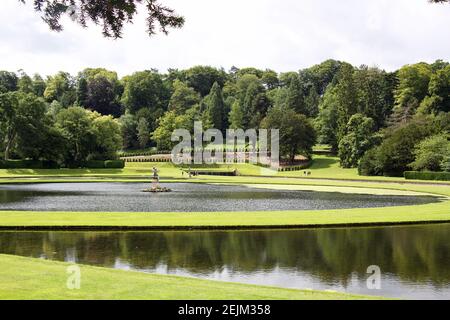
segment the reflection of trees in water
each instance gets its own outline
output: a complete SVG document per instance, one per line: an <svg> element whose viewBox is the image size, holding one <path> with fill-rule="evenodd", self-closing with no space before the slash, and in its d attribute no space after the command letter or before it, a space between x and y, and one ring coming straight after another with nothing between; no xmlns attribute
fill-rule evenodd
<svg viewBox="0 0 450 320"><path fill-rule="evenodd" d="M50 259L65 260L75 249L77 262L113 267L117 257L139 269L150 269L162 264L170 269L182 268L195 273L211 272L226 267L233 271L246 272L269 270L279 267L305 271L328 282L340 280L344 285L354 273L366 279L366 270L369 265L379 265L383 272L397 274L400 278L411 281L432 280L435 285L446 284L450 279L450 234L448 225L435 226L395 228L313 230L291 231L215 232L92 233L65 233L61 232L39 233L0 233L0 252L39 257L42 253Z"/></svg>

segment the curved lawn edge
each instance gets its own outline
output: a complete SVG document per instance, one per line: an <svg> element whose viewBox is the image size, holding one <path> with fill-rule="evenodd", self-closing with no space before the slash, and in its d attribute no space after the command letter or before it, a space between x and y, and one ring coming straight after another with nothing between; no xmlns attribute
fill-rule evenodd
<svg viewBox="0 0 450 320"><path fill-rule="evenodd" d="M31 300L35 299L56 300L75 300L79 299L102 300L125 300L129 299L138 300L276 300L361 300L372 299L379 300L384 298L372 296L365 296L326 291L302 290L290 289L197 279L177 276L150 274L132 271L127 271L83 265L79 265L81 273L81 286L79 290L68 290L66 284L68 275L66 268L74 264L0 254L0 282L2 286L0 293L0 300Z"/></svg>
<svg viewBox="0 0 450 320"><path fill-rule="evenodd" d="M314 211L278 211L256 212L225 212L203 213L120 213L98 212L44 212L0 211L0 230L145 230L225 230L248 229L269 229L286 228L293 229L304 228L384 226L441 223L450 223L450 200L437 203L411 206L356 209L349 209Z"/></svg>
<svg viewBox="0 0 450 320"><path fill-rule="evenodd" d="M0 211L0 229L5 230L194 230L219 230L252 229L340 227L357 227L444 223L450 222L450 201L446 200L442 202L422 205L356 209L343 209L316 211L287 211L241 212L187 213L142 213L86 212L45 212L23 211ZM320 185L313 181L308 181L300 179L264 178L228 177L203 177L199 179L188 180L184 179L168 179L164 182L213 183L239 185L257 184L273 187L310 186L330 187L336 189L344 187L357 188L368 190L391 190L417 192L434 196L443 196L450 199L450 187L439 185L418 185L403 183L361 183L340 181L327 182L321 181ZM102 180L95 179L88 181L66 181L73 182L139 182L135 180ZM63 182L56 179L44 180L37 179L26 183Z"/></svg>

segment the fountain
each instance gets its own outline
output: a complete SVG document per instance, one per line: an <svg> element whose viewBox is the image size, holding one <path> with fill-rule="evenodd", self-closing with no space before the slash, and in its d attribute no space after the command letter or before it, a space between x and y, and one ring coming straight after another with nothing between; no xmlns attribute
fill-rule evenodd
<svg viewBox="0 0 450 320"><path fill-rule="evenodd" d="M166 187L163 187L159 185L159 176L157 168L153 167L152 171L153 171L152 181L152 185L150 188L142 190L143 192L154 193L164 193L171 192L172 190Z"/></svg>

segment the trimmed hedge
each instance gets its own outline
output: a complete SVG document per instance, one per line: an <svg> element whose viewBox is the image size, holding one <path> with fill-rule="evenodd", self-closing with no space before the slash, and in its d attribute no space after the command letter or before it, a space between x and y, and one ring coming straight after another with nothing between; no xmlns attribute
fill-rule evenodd
<svg viewBox="0 0 450 320"><path fill-rule="evenodd" d="M54 161L28 160L0 160L0 169L61 169L60 165ZM112 160L104 161L90 160L85 163L81 166L77 165L68 165L67 168L74 169L82 168L93 169L123 169L125 166L125 161L121 160Z"/></svg>
<svg viewBox="0 0 450 320"><path fill-rule="evenodd" d="M30 160L0 160L0 169L59 169L60 167L56 162L52 161Z"/></svg>
<svg viewBox="0 0 450 320"><path fill-rule="evenodd" d="M408 171L404 173L404 175L405 179L410 180L429 180L446 181L450 181L450 172L426 172L412 171Z"/></svg>
<svg viewBox="0 0 450 320"><path fill-rule="evenodd" d="M86 162L82 167L90 169L104 169L105 167L105 161L95 160L90 160Z"/></svg>
<svg viewBox="0 0 450 320"><path fill-rule="evenodd" d="M105 168L110 169L123 169L125 166L125 161L123 160L106 160L104 164Z"/></svg>
<svg viewBox="0 0 450 320"><path fill-rule="evenodd" d="M95 160L89 160L91 161L87 161L83 167L89 169L123 169L125 166L125 162L122 160L109 160L105 161Z"/></svg>

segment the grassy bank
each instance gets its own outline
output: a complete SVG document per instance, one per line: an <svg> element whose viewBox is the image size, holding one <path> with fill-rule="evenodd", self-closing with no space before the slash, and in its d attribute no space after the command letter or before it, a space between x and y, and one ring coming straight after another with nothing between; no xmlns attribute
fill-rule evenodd
<svg viewBox="0 0 450 320"><path fill-rule="evenodd" d="M201 229L267 228L284 228L347 226L357 226L380 225L450 222L450 201L432 204L400 207L311 211L281 211L259 212L226 212L204 213L122 213L100 212L37 212L5 211L1 212L0 227L4 229L95 229L99 230L106 229L188 229L192 228Z"/></svg>
<svg viewBox="0 0 450 320"><path fill-rule="evenodd" d="M329 292L292 290L288 289L211 281L171 276L147 274L136 272L115 270L81 265L81 286L79 290L69 290L66 285L68 277L67 268L69 264L65 263L4 255L0 255L0 299L83 299L102 300L127 299L150 300L154 299L175 300L195 300L199 299L216 300L225 300L229 299L238 300L333 300L360 299L370 299L367 297Z"/></svg>

